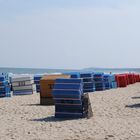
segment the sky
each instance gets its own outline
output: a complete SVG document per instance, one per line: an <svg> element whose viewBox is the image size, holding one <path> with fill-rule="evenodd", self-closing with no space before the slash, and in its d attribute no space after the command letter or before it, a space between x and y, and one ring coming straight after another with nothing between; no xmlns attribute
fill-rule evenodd
<svg viewBox="0 0 140 140"><path fill-rule="evenodd" d="M90 67L117 68L140 68L140 0L0 0L0 67L43 68L74 69L78 69Z"/></svg>

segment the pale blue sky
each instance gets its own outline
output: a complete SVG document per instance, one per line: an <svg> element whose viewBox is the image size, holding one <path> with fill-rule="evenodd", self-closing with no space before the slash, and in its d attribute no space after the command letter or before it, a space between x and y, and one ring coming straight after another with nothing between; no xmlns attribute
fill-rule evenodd
<svg viewBox="0 0 140 140"><path fill-rule="evenodd" d="M89 67L114 67L118 68L125 67L140 67L140 0L0 0L0 67L23 67L46 68L73 68L75 69Z"/></svg>

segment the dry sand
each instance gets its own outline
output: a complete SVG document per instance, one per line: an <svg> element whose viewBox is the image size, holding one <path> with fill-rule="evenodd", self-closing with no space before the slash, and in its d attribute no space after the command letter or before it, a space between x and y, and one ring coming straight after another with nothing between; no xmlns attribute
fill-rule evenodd
<svg viewBox="0 0 140 140"><path fill-rule="evenodd" d="M22 96L17 96L10 98L0 98L0 140L12 140L10 139L19 140L65 140L120 140L140 140L140 83L136 83L138 84L131 85L126 88L121 88L109 90L101 92L90 93L90 98L92 105L93 113L93 117L90 119L66 120L60 120L54 118L54 106L39 106L39 94L30 95Z"/></svg>

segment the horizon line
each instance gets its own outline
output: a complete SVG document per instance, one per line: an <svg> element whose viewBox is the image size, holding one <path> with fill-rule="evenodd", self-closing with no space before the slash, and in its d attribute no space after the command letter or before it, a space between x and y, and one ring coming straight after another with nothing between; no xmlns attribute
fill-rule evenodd
<svg viewBox="0 0 140 140"><path fill-rule="evenodd" d="M117 68L115 67L111 68L110 66L110 68L100 67L93 67L81 68L77 69L67 68L42 68L28 67L0 67L1 68L5 69L3 68L7 68L11 69L9 68L14 69L47 69L54 70L52 69L57 70L80 70L93 69L140 69L140 67L130 67L132 68L128 67L124 67L120 68L122 67Z"/></svg>

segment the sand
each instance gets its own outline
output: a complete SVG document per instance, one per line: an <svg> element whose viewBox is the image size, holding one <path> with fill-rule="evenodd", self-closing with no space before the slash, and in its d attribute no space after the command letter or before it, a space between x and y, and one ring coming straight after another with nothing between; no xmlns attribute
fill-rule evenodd
<svg viewBox="0 0 140 140"><path fill-rule="evenodd" d="M89 119L61 120L54 118L54 106L39 106L39 94L30 95L22 96L15 96L11 98L0 98L0 140L12 140L10 139L17 140L140 140L140 83L136 83L136 84L128 86L127 88L121 88L98 92L90 93L90 98L92 106L93 112L93 117Z"/></svg>

